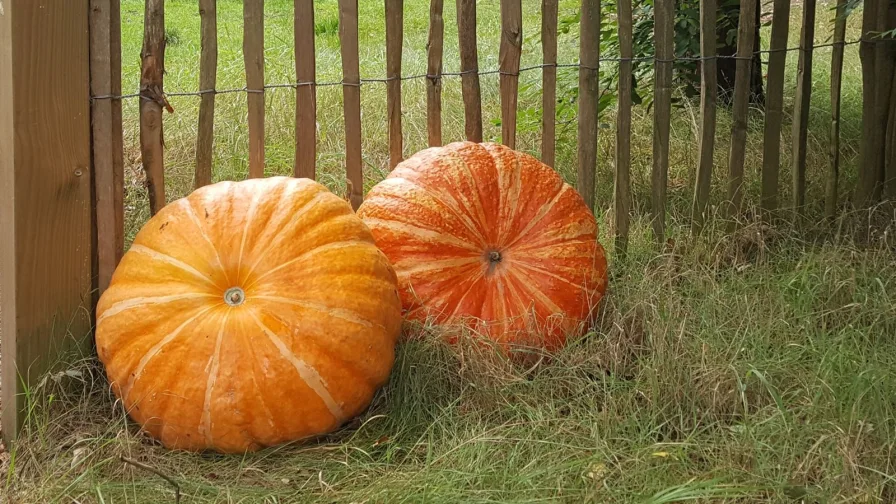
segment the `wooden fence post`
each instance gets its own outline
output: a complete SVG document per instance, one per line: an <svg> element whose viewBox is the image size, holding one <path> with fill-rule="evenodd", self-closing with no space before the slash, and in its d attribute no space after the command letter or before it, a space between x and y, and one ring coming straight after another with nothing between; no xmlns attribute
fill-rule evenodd
<svg viewBox="0 0 896 504"><path fill-rule="evenodd" d="M668 179L671 109L672 75L674 52L674 0L656 0L655 5L655 46L656 50L655 69L654 129L653 134L653 160L651 180L652 190L652 224L655 240L659 243L663 243L665 239L666 196Z"/></svg>
<svg viewBox="0 0 896 504"><path fill-rule="evenodd" d="M836 215L838 195L838 186L840 155L840 144L841 89L846 23L846 8L847 0L838 0L834 22L833 45L831 63L831 120L830 143L830 163L826 181L825 200L825 216L829 219L833 219Z"/></svg>
<svg viewBox="0 0 896 504"><path fill-rule="evenodd" d="M516 149L517 111L519 71L523 36L522 31L522 7L521 0L501 0L501 41L499 51L501 108L502 112L502 143L512 149Z"/></svg>
<svg viewBox="0 0 896 504"><path fill-rule="evenodd" d="M91 96L106 97L93 100L91 106L93 145L93 182L94 188L97 259L97 296L108 287L113 273L123 253L123 166L122 127L120 111L120 99L110 98L121 93L120 64L120 33L116 33L116 26L120 31L119 0L90 0L90 60Z"/></svg>
<svg viewBox="0 0 896 504"><path fill-rule="evenodd" d="M465 109L465 136L468 141L482 142L482 129L481 96L479 78L476 25L476 0L456 0L459 46L460 68L462 75L462 93Z"/></svg>
<svg viewBox="0 0 896 504"><path fill-rule="evenodd" d="M164 176L162 111L163 107L173 113L173 109L164 96L164 55L165 51L164 0L146 0L144 12L144 30L143 47L141 51L140 108L140 138L142 163L146 174L149 199L150 213L154 216L166 203Z"/></svg>
<svg viewBox="0 0 896 504"><path fill-rule="evenodd" d="M733 123L731 131L731 145L729 153L729 183L728 194L729 206L725 216L730 219L729 229L733 229L741 211L743 195L743 178L750 93L750 80L754 45L757 2L750 0L741 3L737 39L737 51L736 72L733 102Z"/></svg>
<svg viewBox="0 0 896 504"><path fill-rule="evenodd" d="M2 413L3 435L7 443L15 439L25 418L24 387L32 386L71 344L88 345L91 325L93 240L91 182L91 149L89 47L89 0L3 0L0 18L0 237L0 287L2 350ZM113 5L109 18L118 15ZM114 30L108 40L115 41Z"/></svg>
<svg viewBox="0 0 896 504"><path fill-rule="evenodd" d="M630 175L631 157L631 135L633 44L633 29L632 0L618 0L618 33L621 59L619 63L617 128L616 164L614 186L614 200L615 244L616 252L620 257L626 254L629 235L631 200Z"/></svg>
<svg viewBox="0 0 896 504"><path fill-rule="evenodd" d="M592 212L596 209L594 196L597 155L597 124L599 66L600 12L600 0L582 0L580 27L580 53L578 115L578 160L577 189Z"/></svg>
<svg viewBox="0 0 896 504"><path fill-rule="evenodd" d="M789 29L791 0L775 0L773 10L768 71L766 111L763 142L763 160L761 178L761 206L764 216L777 209L777 199L779 182L781 133L783 114L783 100L787 42Z"/></svg>
<svg viewBox="0 0 896 504"><path fill-rule="evenodd" d="M348 197L352 206L356 210L361 205L364 195L362 157L361 104L361 88L359 64L359 25L358 0L339 0L339 36L341 47L343 78L343 93L346 151L345 159L348 190Z"/></svg>
<svg viewBox="0 0 896 504"><path fill-rule="evenodd" d="M403 157L403 147L401 113L401 68L403 41L403 0L385 0L386 29L387 83L387 109L389 129L389 169L394 169L401 161Z"/></svg>
<svg viewBox="0 0 896 504"><path fill-rule="evenodd" d="M215 93L218 51L217 44L217 23L216 0L199 0L199 10L201 22L201 45L199 74L201 97L199 112L194 189L210 184L212 179L212 163L214 139L214 121Z"/></svg>
<svg viewBox="0 0 896 504"><path fill-rule="evenodd" d="M816 0L804 0L803 5L803 21L800 40L800 47L797 74L797 85L794 98L795 105L793 127L792 131L793 139L793 151L792 168L793 184L792 205L794 212L801 212L805 202L808 125L812 83L812 64Z"/></svg>
<svg viewBox="0 0 896 504"><path fill-rule="evenodd" d="M700 117L701 124L699 146L699 158L696 176L691 219L691 233L694 237L702 231L705 220L705 212L710 192L712 175L716 126L717 76L716 20L717 12L716 0L701 0L700 5L700 44L703 61L701 68L701 84Z"/></svg>
<svg viewBox="0 0 896 504"><path fill-rule="evenodd" d="M543 57L543 77L542 124L541 161L549 166L554 167L555 163L556 131L556 113L557 53L558 13L558 0L542 0L542 22L541 33Z"/></svg>
<svg viewBox="0 0 896 504"><path fill-rule="evenodd" d="M295 4L294 17L294 38L297 82L303 83L296 88L296 127L294 173L296 177L316 179L317 138L316 115L316 85L314 27L314 17L313 0L297 0Z"/></svg>
<svg viewBox="0 0 896 504"><path fill-rule="evenodd" d="M441 97L442 85L441 81L444 37L443 0L432 0L430 7L430 21L428 39L427 93L427 118L428 146L440 146L442 142L441 113Z"/></svg>
<svg viewBox="0 0 896 504"><path fill-rule="evenodd" d="M243 50L247 89L249 145L249 178L259 178L264 175L265 159L265 111L264 66L264 14L263 10L264 0L243 0L244 33L243 44Z"/></svg>

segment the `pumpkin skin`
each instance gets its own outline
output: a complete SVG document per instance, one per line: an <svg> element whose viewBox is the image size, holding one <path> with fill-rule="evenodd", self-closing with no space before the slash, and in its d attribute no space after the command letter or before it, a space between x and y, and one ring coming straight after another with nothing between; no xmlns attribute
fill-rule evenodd
<svg viewBox="0 0 896 504"><path fill-rule="evenodd" d="M606 291L607 265L603 247L597 240L597 222L579 194L549 167L530 155L493 143L456 142L445 146L424 149L401 163L381 182L372 188L357 213L371 229L378 246L389 258L398 276L403 307L409 320L431 321L444 327L467 328L502 344L505 349L514 345L556 350L565 344L568 336L583 333L593 309Z"/></svg>
<svg viewBox="0 0 896 504"><path fill-rule="evenodd" d="M350 205L313 180L273 177L208 185L165 207L146 223L122 259L97 306L96 345L112 387L134 421L169 449L239 453L328 433L364 410L390 374L402 319L396 276L386 257L376 247L369 229L353 212Z"/></svg>

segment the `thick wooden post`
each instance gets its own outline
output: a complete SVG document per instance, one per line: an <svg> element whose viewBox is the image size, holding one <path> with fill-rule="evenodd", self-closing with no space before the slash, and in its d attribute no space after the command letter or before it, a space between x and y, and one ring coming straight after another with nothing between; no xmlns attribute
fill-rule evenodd
<svg viewBox="0 0 896 504"><path fill-rule="evenodd" d="M717 0L702 0L700 4L700 39L701 55L704 59L701 66L700 137L698 146L699 156L691 217L691 235L697 235L702 231L705 221L705 213L710 192L713 164L716 123L717 81L717 49L716 45Z"/></svg>
<svg viewBox="0 0 896 504"><path fill-rule="evenodd" d="M578 115L578 159L577 188L588 206L593 212L595 207L595 175L597 156L598 104L599 97L598 93L600 37L600 2L596 0L582 0L580 28L580 53Z"/></svg>
<svg viewBox="0 0 896 504"><path fill-rule="evenodd" d="M25 418L23 388L34 384L62 352L75 342L89 343L92 282L91 149L89 47L89 0L2 0L0 19L0 237L0 333L2 337L2 422L5 441L14 440Z"/></svg>

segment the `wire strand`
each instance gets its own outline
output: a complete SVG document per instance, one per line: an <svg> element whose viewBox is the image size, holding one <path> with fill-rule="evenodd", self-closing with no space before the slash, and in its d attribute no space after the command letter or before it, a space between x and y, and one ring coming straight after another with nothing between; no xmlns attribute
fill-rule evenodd
<svg viewBox="0 0 896 504"><path fill-rule="evenodd" d="M334 81L305 81L290 83L265 84L262 89L251 89L247 87L226 89L210 89L195 91L183 91L164 93L168 97L181 97L202 96L208 94L261 93L269 89L298 88L308 86L324 87L337 86L361 87L365 84L383 83L426 79L437 82L444 77L461 77L474 74L481 76L498 75L518 76L522 73L545 68L581 69L599 71L599 67L593 67L576 63L544 63L524 67L515 72L507 72L500 70L486 70L470 69L462 71L445 72L435 75L426 73L382 78L361 78L358 82ZM787 52L834 47L843 47L863 43L873 44L887 42L883 40L858 39L842 42L834 42L816 45L810 48L792 47L754 51L751 56L745 57L734 55L692 56L680 56L670 59L660 59L653 56L646 56L626 58L618 57L599 57L598 62L630 62L635 63L646 62L663 63L686 62L699 62L711 60L752 60L759 56ZM110 94L91 96L91 100L113 99L117 100L134 98L151 99L138 92L119 95Z"/></svg>

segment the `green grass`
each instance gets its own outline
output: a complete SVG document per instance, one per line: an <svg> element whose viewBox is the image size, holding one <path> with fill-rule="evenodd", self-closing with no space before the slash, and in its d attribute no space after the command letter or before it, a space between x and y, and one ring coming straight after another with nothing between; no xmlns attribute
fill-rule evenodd
<svg viewBox="0 0 896 504"><path fill-rule="evenodd" d="M121 456L137 459L179 482L183 502L380 502L473 503L516 502L675 502L692 499L732 502L895 502L896 490L896 229L881 226L865 234L868 215L847 215L833 227L805 224L772 228L750 223L733 235L716 219L698 242L686 238L696 148L695 109L686 108L673 114L668 232L676 244L659 253L652 245L648 221L651 114L636 108L633 132L633 180L637 214L627 260L615 258L607 232L608 214L600 212L601 238L610 251L611 285L594 331L555 356L525 370L470 344L447 347L426 327L422 340L400 344L392 378L363 417L316 443L275 448L237 458L169 452L139 433L110 394L101 368L91 356L77 360L28 393L33 406L22 439L0 463L5 473L3 488L10 502L173 503L173 488L153 473L122 463ZM198 90L199 25L195 1L168 0L167 90ZM175 114L165 117L166 171L169 200L189 193L194 162L198 98L174 97ZM231 93L217 98L214 180L245 178L248 148L245 95ZM827 157L829 48L816 51L809 157L809 222L819 215ZM336 193L344 192L341 88L319 89L319 179ZM367 188L385 176L388 157L384 85L374 84L362 88L363 153ZM267 173L290 174L293 167L294 93L284 88L267 92ZM266 1L266 81L294 82L291 1ZM219 88L243 87L240 0L219 0ZM136 100L125 103L127 231L131 239L148 215L139 158ZM848 190L854 177L860 122L860 73L856 47L848 47L843 88L844 189ZM341 78L336 0L315 1L319 81ZM382 2L361 2L361 73L364 78L385 75ZM427 1L406 0L404 73L425 73ZM408 81L402 86L406 155L426 146L424 81ZM136 89L142 28L142 1L123 0L124 89ZM538 153L539 74L532 71L522 78L519 148ZM614 139L612 110L601 119L597 197L601 209L611 206ZM479 2L480 68L497 68L499 2ZM444 84L444 136L447 141L463 138L460 80L447 78ZM575 181L576 121L560 118L557 169L569 182ZM761 153L761 112L750 125L747 155L748 201L756 201ZM524 0L524 66L540 61L538 1ZM724 190L730 117L721 111L712 203L719 205ZM497 75L482 78L486 139L499 139ZM453 2L446 2L446 71L458 68ZM795 52L789 58L784 145L789 146ZM576 62L578 49L572 39L560 38L560 62ZM829 11L820 8L817 43L830 36ZM781 198L789 198L789 147L784 148ZM572 12L578 1L562 0L561 14ZM846 37L856 37L856 15Z"/></svg>

